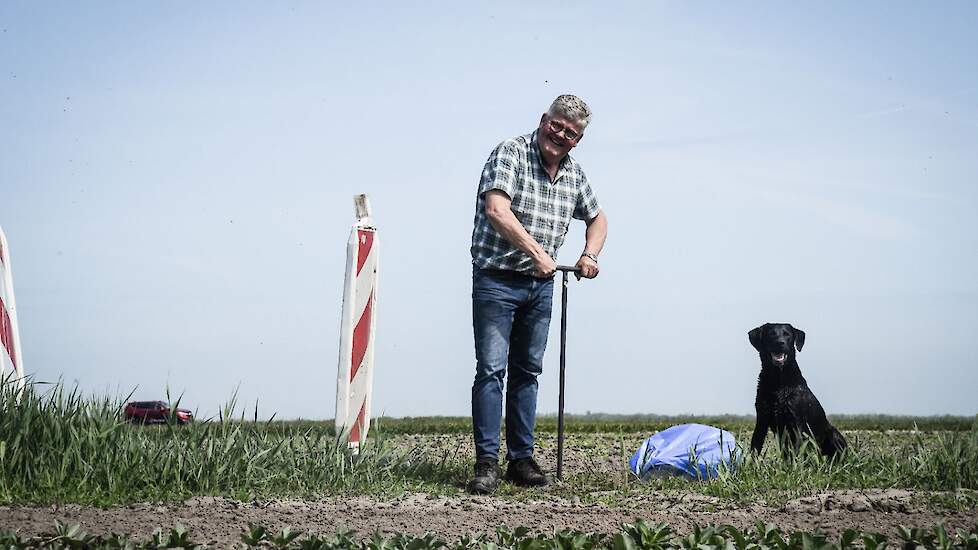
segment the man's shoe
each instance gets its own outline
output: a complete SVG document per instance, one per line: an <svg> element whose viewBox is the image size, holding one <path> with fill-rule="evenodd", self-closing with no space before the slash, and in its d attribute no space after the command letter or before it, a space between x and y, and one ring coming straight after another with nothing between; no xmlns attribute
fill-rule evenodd
<svg viewBox="0 0 978 550"><path fill-rule="evenodd" d="M539 466L531 456L526 458L516 459L509 462L505 476L507 480L517 485L528 487L536 487L545 486L550 482Z"/></svg>
<svg viewBox="0 0 978 550"><path fill-rule="evenodd" d="M496 459L492 458L480 458L476 460L474 471L474 477L467 483L467 491L472 494L486 495L491 493L495 490L499 483L498 472L498 464Z"/></svg>

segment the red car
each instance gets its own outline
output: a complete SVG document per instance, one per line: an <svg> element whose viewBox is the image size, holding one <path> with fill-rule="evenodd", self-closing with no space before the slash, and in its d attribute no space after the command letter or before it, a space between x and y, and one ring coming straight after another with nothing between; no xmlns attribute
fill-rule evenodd
<svg viewBox="0 0 978 550"><path fill-rule="evenodd" d="M179 424L184 424L193 422L193 415L191 411L186 409L176 408L171 414L171 408L165 401L134 401L126 404L123 411L124 418L128 421L141 424L154 423L165 423L172 413L174 420Z"/></svg>

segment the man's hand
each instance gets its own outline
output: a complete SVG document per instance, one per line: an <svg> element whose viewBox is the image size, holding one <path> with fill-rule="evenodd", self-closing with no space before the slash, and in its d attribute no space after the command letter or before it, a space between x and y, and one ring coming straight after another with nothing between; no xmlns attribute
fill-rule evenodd
<svg viewBox="0 0 978 550"><path fill-rule="evenodd" d="M535 271L535 276L542 278L552 277L556 270L557 265L556 261L547 254L545 253L534 259Z"/></svg>
<svg viewBox="0 0 978 550"><path fill-rule="evenodd" d="M578 280L585 278L592 279L598 276L599 270L598 263L590 258L582 255L576 264L579 271L576 275Z"/></svg>

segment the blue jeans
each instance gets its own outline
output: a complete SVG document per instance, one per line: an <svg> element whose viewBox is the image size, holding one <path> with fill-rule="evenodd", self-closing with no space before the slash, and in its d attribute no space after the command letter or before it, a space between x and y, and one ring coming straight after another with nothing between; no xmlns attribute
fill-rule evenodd
<svg viewBox="0 0 978 550"><path fill-rule="evenodd" d="M472 390L472 415L476 457L498 459L500 434L504 377L508 376L506 388L506 423L507 459L511 460L533 456L533 448L538 386L537 377L542 371L552 309L553 279L542 279L513 272L473 268L473 322L476 358L476 372Z"/></svg>

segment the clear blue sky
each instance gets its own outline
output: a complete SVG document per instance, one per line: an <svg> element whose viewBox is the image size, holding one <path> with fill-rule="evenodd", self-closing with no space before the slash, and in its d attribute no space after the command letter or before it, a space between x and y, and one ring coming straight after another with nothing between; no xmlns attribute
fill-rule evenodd
<svg viewBox="0 0 978 550"><path fill-rule="evenodd" d="M0 222L10 241L25 366L39 380L64 379L88 392L160 397L167 386L203 415L215 413L239 385L239 399L265 416L327 418L333 415L343 264L355 193L371 194L382 249L373 413L396 416L468 414L474 362L471 331L469 242L479 173L493 145L531 130L556 94L575 93L591 104L595 118L574 155L585 168L610 220L600 278L570 286L567 411L621 413L752 413L759 361L745 334L765 321L789 321L809 334L798 363L829 413L978 414L978 363L974 351L978 314L978 3L830 2L798 7L775 3L695 3L495 2L476 7L457 3L339 3L9 2L0 3ZM558 323L555 315L540 396L541 413L557 410ZM573 263L583 244L583 224L575 224L560 256Z"/></svg>

